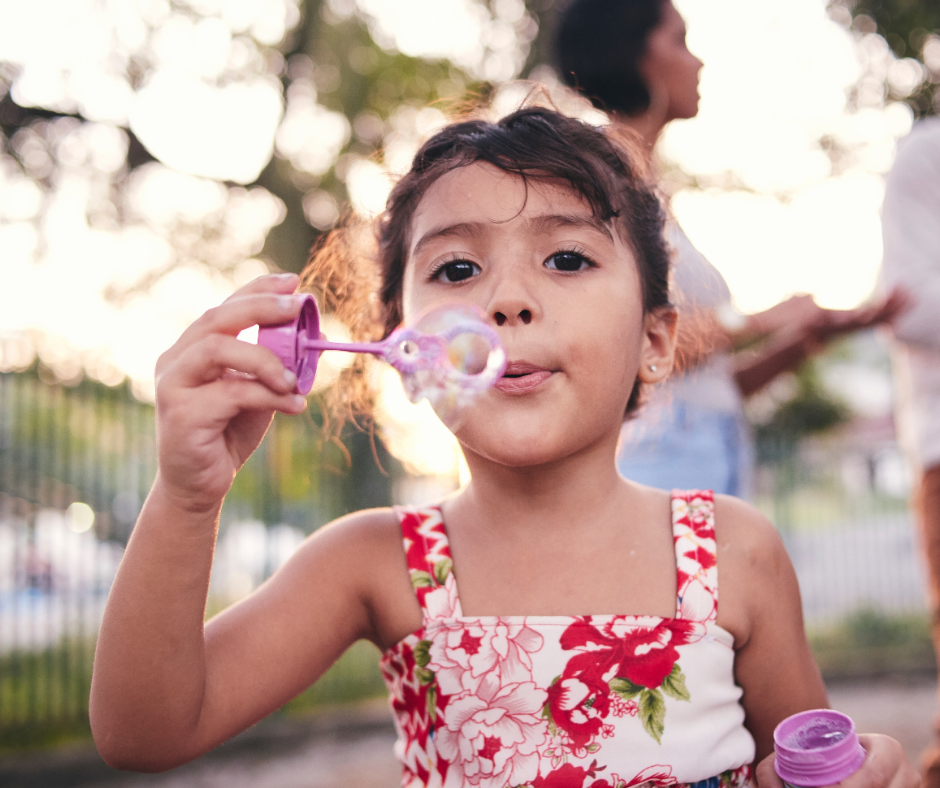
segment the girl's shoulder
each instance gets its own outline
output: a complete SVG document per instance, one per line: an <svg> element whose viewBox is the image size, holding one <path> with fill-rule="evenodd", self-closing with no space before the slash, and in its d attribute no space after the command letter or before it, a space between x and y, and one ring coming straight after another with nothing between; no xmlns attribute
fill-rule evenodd
<svg viewBox="0 0 940 788"><path fill-rule="evenodd" d="M780 534L768 518L751 504L731 496L715 495L715 535L721 599L719 606L719 624L735 636L736 647L740 647L749 640L755 620L785 607L799 606L799 589L794 571Z"/></svg>
<svg viewBox="0 0 940 788"><path fill-rule="evenodd" d="M714 498L714 514L716 538L719 550L731 551L735 554L747 554L749 558L758 560L772 556L784 548L777 529L767 517L752 504L730 495L716 494Z"/></svg>

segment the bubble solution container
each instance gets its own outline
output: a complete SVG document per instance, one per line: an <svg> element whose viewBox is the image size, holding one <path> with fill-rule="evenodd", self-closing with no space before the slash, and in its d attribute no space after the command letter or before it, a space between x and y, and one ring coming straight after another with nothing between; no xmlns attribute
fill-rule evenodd
<svg viewBox="0 0 940 788"><path fill-rule="evenodd" d="M782 721L774 730L775 758L775 771L786 784L795 788L820 788L838 783L850 776L861 766L867 754L860 744L852 719L837 711L818 709L795 714Z"/></svg>

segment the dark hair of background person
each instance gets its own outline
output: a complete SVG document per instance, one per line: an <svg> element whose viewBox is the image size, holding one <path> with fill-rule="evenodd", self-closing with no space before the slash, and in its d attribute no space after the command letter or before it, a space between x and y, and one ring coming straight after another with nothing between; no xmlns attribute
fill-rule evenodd
<svg viewBox="0 0 940 788"><path fill-rule="evenodd" d="M545 107L526 107L493 122L475 119L456 122L437 133L418 150L410 170L392 189L384 212L377 218L371 242L354 221L333 231L313 252L303 275L303 288L318 293L323 309L347 325L355 338L370 339L388 335L402 320L402 287L415 210L430 187L444 174L476 162L485 162L527 181L563 181L585 199L598 221L613 221L634 254L641 284L644 313L671 305L669 299L670 255L662 234L666 214L653 184L647 178L640 155L633 155L598 128ZM347 373L347 385L332 386L348 401L347 414L363 413L370 398L355 394L352 378L357 375L366 387L368 376L356 363ZM627 414L639 405L639 381L629 400Z"/></svg>
<svg viewBox="0 0 940 788"><path fill-rule="evenodd" d="M650 106L650 96L646 84L639 71L639 62L645 52L648 35L661 21L664 0L573 0L562 11L556 23L555 49L556 65L564 83L584 94L599 110L630 115L642 113Z"/></svg>

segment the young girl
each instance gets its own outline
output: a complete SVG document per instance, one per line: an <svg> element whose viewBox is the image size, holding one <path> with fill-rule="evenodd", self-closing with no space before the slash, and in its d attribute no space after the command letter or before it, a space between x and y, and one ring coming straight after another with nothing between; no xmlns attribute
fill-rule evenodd
<svg viewBox="0 0 940 788"><path fill-rule="evenodd" d="M667 493L626 481L616 473L614 458L622 420L637 408L642 387L665 379L672 363L676 315L668 300L668 261L660 203L623 151L599 130L548 110L529 107L492 124L473 120L449 126L425 144L394 191L378 224L379 303L386 332L434 303L467 301L486 311L510 359L505 376L473 405L457 433L473 479L439 506L361 511L320 530L257 592L203 625L218 513L234 475L259 443L275 410L295 415L305 409L293 377L267 349L235 340L246 326L286 322L298 312L295 275L258 279L200 318L157 363L159 470L116 579L99 638L91 700L92 725L100 753L115 767L157 772L194 759L270 713L315 681L350 644L363 637L378 645L398 727L404 786L516 786L747 785L753 764L772 753L772 729L785 715L826 704L826 694L804 637L796 579L776 531L757 511L737 500L700 491ZM897 742L871 736L866 766L845 785L913 785ZM763 785L780 785L766 760L759 775Z"/></svg>

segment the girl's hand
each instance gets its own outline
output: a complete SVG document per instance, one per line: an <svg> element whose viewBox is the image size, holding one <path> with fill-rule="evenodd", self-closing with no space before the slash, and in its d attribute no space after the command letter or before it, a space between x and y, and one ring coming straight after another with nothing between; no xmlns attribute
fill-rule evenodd
<svg viewBox="0 0 940 788"><path fill-rule="evenodd" d="M294 393L296 378L269 349L237 340L238 333L251 326L284 323L294 318L300 306L294 294L299 280L295 274L264 276L241 288L218 307L211 309L186 329L178 341L159 358L156 367L156 412L160 485L183 507L192 511L207 511L218 506L230 487L235 474L259 444L276 411L298 414L307 406L304 398Z"/></svg>
<svg viewBox="0 0 940 788"><path fill-rule="evenodd" d="M867 752L867 756L861 768L848 778L837 785L843 788L917 788L920 784L920 778L906 757L900 744L895 740L887 736L876 734L864 734L859 736L859 740ZM771 754L758 765L756 773L759 788L783 788L784 784L773 768L775 755Z"/></svg>

